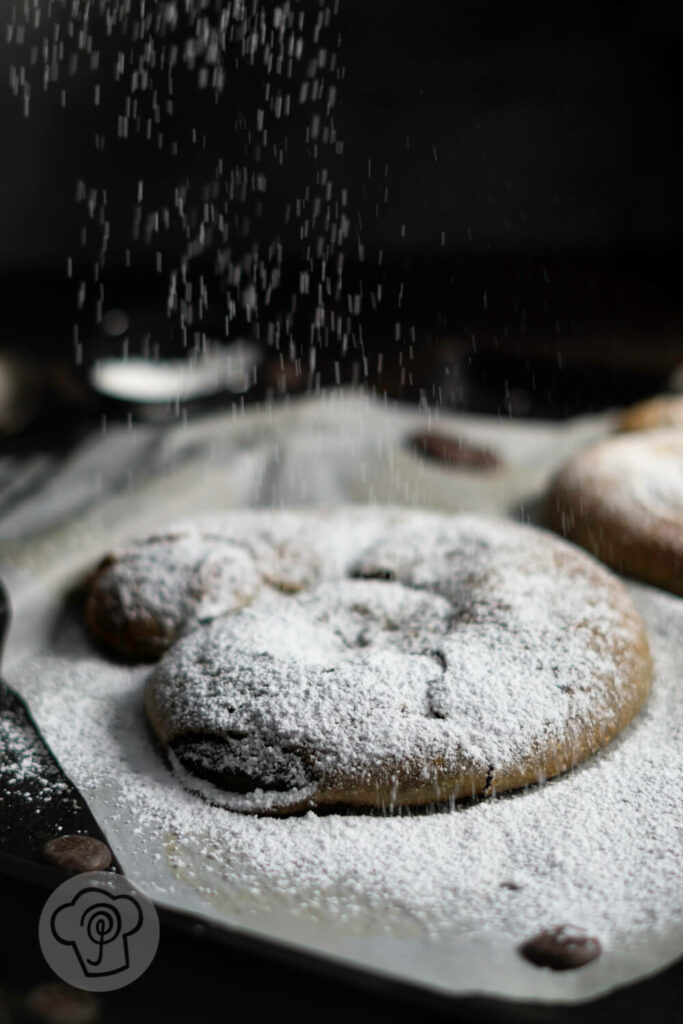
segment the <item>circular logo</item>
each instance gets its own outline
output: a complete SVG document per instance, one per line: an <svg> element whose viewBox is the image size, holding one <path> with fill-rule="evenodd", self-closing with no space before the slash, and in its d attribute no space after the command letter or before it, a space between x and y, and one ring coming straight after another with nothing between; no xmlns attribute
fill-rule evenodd
<svg viewBox="0 0 683 1024"><path fill-rule="evenodd" d="M121 875L104 872L90 872L70 878L53 891L43 907L39 924L39 941L43 955L49 966L62 980L75 987L94 992L106 992L127 986L142 975L154 959L159 944L159 921L154 905Z"/></svg>

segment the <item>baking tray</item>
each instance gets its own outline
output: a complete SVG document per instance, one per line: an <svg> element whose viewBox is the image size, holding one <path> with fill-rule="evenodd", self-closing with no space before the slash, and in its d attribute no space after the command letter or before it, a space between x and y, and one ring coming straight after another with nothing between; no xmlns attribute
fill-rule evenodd
<svg viewBox="0 0 683 1024"><path fill-rule="evenodd" d="M25 655L33 639L47 634L64 616L65 598L84 570L113 541L157 526L160 495L167 517L236 504L278 504L277 497L297 488L297 466L292 453L303 450L310 480L321 476L310 472L312 451L326 468L328 485L315 491L313 504L331 496L387 498L381 491L381 471L371 476L363 496L357 476L350 481L348 460L335 463L334 454L341 433L347 450L351 423L364 435L372 427L373 449L384 467L393 460L392 472L383 483L394 488L389 500L396 500L396 491L409 492L416 482L395 467L402 457L403 441L413 427L424 424L424 418L396 410L392 413L355 398L334 408L305 403L274 424L268 412L277 443L279 475L272 472L272 439L264 435L262 419L239 423L226 450L233 458L214 465L209 473L195 466L189 489L187 466L102 503L71 525L57 525L6 560L6 570L18 599L17 619L9 650L9 666ZM528 518L540 485L554 461L586 440L605 432L605 420L578 423L570 441L569 431L543 439L541 431L503 425L479 420L451 418L440 426L523 455L524 464L491 487L486 483L477 497L475 479L412 466L420 480L421 503L453 508L483 508L498 511L522 510L521 517ZM200 908L190 915L169 907L170 919L180 923L200 918L211 933L239 944L304 961L317 954L310 943L301 948L264 928L234 930L207 919ZM522 1009L537 1019L562 1019L578 1010L546 1004L500 1003L460 997L457 1005L486 1007L489 1020L494 1012L505 1015L508 1007L517 1020ZM324 957L347 977L368 973L355 958L349 964L348 951L325 950ZM198 428L215 455L215 438L225 434L225 420ZM390 976L390 984L410 984L411 971L399 966L394 972L375 968L374 975ZM283 458L283 436L291 441L287 457ZM115 852L118 843L110 836Z"/></svg>

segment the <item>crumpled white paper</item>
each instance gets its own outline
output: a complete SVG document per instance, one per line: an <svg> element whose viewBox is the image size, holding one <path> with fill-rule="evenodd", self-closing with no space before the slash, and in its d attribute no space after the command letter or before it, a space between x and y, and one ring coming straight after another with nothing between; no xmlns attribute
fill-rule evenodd
<svg viewBox="0 0 683 1024"><path fill-rule="evenodd" d="M281 899L254 899L231 883L229 867L201 825L208 813L226 813L193 803L196 799L178 788L148 737L139 692L147 668L114 666L88 648L79 625L64 615L64 594L111 545L183 516L246 505L287 505L379 502L532 518L549 476L572 451L609 430L609 416L586 418L565 424L527 423L443 414L431 422L436 430L496 448L506 465L494 473L450 469L422 459L405 446L410 433L426 426L430 415L342 392L271 409L215 417L161 432L153 427L156 471L151 477L143 462L132 465L128 485L113 489L65 521L57 476L47 496L56 493L52 520L49 499L42 510L42 526L24 544L5 544L2 571L12 594L15 616L7 652L5 675L23 694L54 753L87 800L131 880L157 902L233 928L297 946L303 950L445 992L490 994L513 999L572 1001L589 999L661 968L683 953L683 929L675 928L622 948L608 948L600 960L576 972L554 973L526 965L509 941L475 926L467 937L454 928L429 935L368 907L366 926L345 927L341 915L307 912L303 898L296 907ZM631 590L656 638L656 655L670 676L678 654L677 642L657 623L683 620L683 601L634 585ZM190 817L196 805L197 828L183 834L159 827L155 814L165 795ZM109 674L117 708L98 700L99 673ZM106 769L89 778L87 768L99 749ZM55 722L71 714L73 731L55 729ZM93 450L82 452L85 476ZM79 467L79 452L70 458L70 472ZM146 451L144 428L137 442Z"/></svg>

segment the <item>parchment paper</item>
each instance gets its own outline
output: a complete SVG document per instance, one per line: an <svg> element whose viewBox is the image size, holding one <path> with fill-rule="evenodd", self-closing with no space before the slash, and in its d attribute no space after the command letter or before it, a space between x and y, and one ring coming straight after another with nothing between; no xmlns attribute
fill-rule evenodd
<svg viewBox="0 0 683 1024"><path fill-rule="evenodd" d="M158 427L137 429L130 437L123 428L70 458L65 486L88 480L98 459L106 466L108 444L129 455L130 476L77 510L66 502L56 477L48 494L30 499L26 510L32 536L18 540L21 506L9 524L0 522L0 557L15 609L5 665L7 681L23 693L50 745L60 757L60 736L50 734L50 716L43 710L59 697L48 669L26 671L27 659L68 651L77 661L84 641L78 627L64 613L65 595L109 546L186 515L246 505L336 504L349 502L405 504L531 519L551 473L572 451L610 430L610 416L584 418L565 424L492 420L482 417L441 415L435 424L431 413L386 406L361 395L342 392L277 408L222 415L161 432ZM145 670L130 669L130 701L124 701L119 731L128 744L106 785L92 783L75 764L61 763L87 800L132 882L157 902L239 930L251 932L328 957L445 992L490 994L515 999L571 1002L589 999L660 969L683 953L683 933L651 935L636 947L609 951L600 960L577 972L555 973L531 967L493 935L475 942L447 932L435 939L375 922L364 934L348 932L338 924L284 905L243 908L227 889L207 897L201 887L210 888L211 868L198 842L189 837L182 854L191 871L172 871L169 840L144 821L134 822L121 816L121 804L131 770L155 788L169 786L169 775L147 735L135 690ZM449 469L422 459L406 448L406 437L429 422L442 432L492 446L503 456L506 468L491 474ZM658 603L678 600L633 585L634 597L656 618ZM98 726L86 713L78 726L84 734ZM150 443L155 451L154 468L150 468Z"/></svg>

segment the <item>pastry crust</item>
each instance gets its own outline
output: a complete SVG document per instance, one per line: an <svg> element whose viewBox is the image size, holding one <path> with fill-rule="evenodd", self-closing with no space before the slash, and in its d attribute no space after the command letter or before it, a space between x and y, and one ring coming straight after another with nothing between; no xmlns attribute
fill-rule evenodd
<svg viewBox="0 0 683 1024"><path fill-rule="evenodd" d="M557 475L551 486L546 505L548 523L556 531L589 551L618 572L683 595L683 430L667 429L612 437L575 455Z"/></svg>
<svg viewBox="0 0 683 1024"><path fill-rule="evenodd" d="M335 579L313 585L297 595L261 594L249 607L195 630L168 651L147 682L146 703L149 722L186 786L235 811L280 815L322 807L388 808L423 805L523 787L558 775L608 743L636 716L649 691L652 669L645 629L622 584L586 554L541 530L471 517L376 511L364 521L371 538ZM352 522L357 511L349 508L336 520Z"/></svg>
<svg viewBox="0 0 683 1024"><path fill-rule="evenodd" d="M219 518L205 518L171 527L165 532L147 537L106 555L89 580L84 618L90 634L100 645L124 658L142 661L155 661L180 637L202 623L233 612L249 604L264 588L295 592L322 576L321 545L315 546L308 541L311 530L324 526L324 520L312 513L306 518L251 509L248 514L229 514Z"/></svg>
<svg viewBox="0 0 683 1024"><path fill-rule="evenodd" d="M673 427L683 428L683 395L668 395L664 394L638 403L624 410L619 417L617 426L620 431L637 431Z"/></svg>

